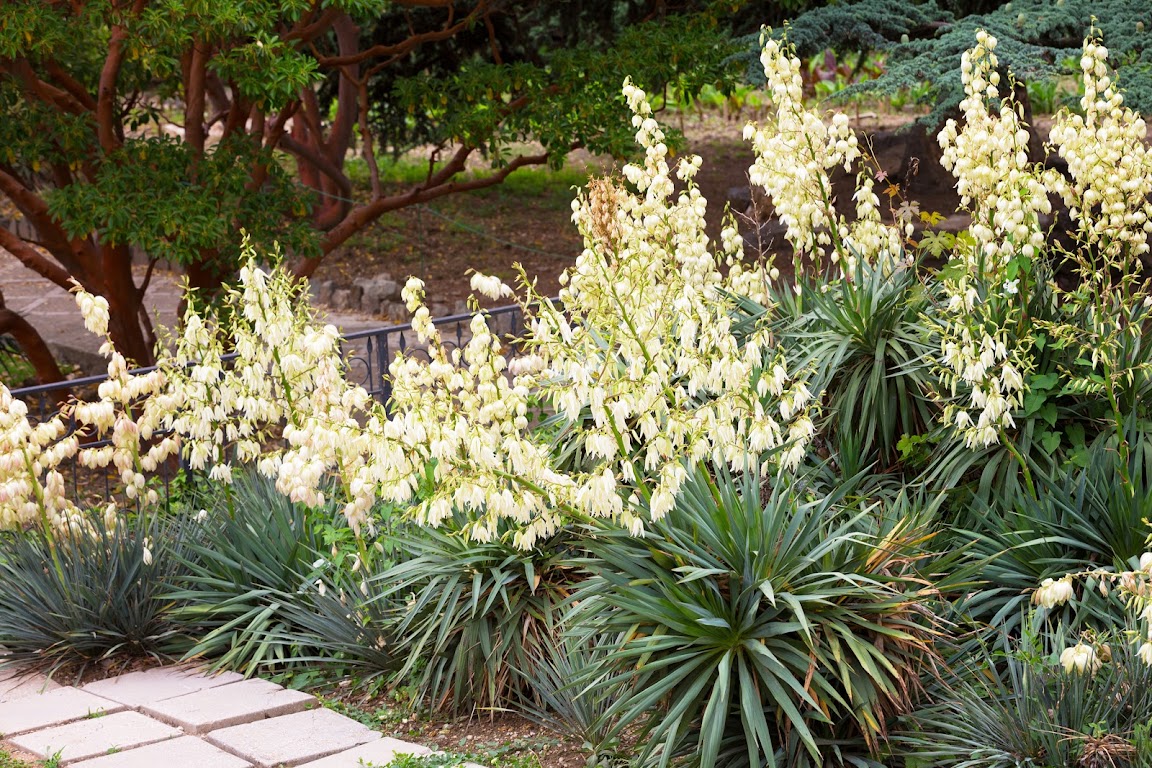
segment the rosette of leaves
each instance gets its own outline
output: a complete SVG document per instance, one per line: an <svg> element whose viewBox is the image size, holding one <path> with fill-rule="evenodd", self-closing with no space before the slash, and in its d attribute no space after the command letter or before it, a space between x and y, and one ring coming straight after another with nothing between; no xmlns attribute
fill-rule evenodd
<svg viewBox="0 0 1152 768"><path fill-rule="evenodd" d="M562 530L530 550L520 550L507 541L477 542L461 533L462 516L437 528L412 527L393 538L401 561L376 577L372 589L396 604L394 632L398 645L394 651L406 659L397 677L408 681L418 697L434 708L470 713L511 708L528 693L525 677L547 654L544 648L558 641L557 627L561 604L569 597L576 573L571 564L575 543L572 533Z"/></svg>
<svg viewBox="0 0 1152 768"><path fill-rule="evenodd" d="M915 268L899 264L872 265L861 257L849 278L830 283L808 279L800 280L800 312L793 316L785 333L788 346L795 350L794 370L814 370L812 390L822 395L826 416L820 430L834 446L852 447L847 461L849 474L875 460L885 467L893 466L901 456L897 446L903 435L923 435L935 419L936 408L930 397L932 374L928 360L931 352L930 337L931 290L919 279Z"/></svg>
<svg viewBox="0 0 1152 768"><path fill-rule="evenodd" d="M6 649L0 660L56 670L66 665L80 674L89 665L106 660L125 661L141 657L160 659L176 651L181 626L173 618L173 602L164 595L170 584L182 578L185 568L179 556L186 542L179 523L144 513L121 519L110 529L101 514L94 511L85 514L80 526L57 530L40 527L6 532L0 537L0 570L5 586L0 592L0 643Z"/></svg>
<svg viewBox="0 0 1152 768"><path fill-rule="evenodd" d="M1094 673L1070 673L1062 669L1057 658L1066 641L1061 634L1027 638L1006 656L985 649L957 668L931 702L908 718L907 727L891 739L898 753L914 764L946 768L1013 768L1024 765L1051 766L1108 766L1112 768L1145 768L1152 750L1152 668L1137 656L1136 646L1120 633L1097 636L1093 645L1103 661Z"/></svg>
<svg viewBox="0 0 1152 768"><path fill-rule="evenodd" d="M597 530L586 542L592 556L584 562L590 577L574 594L569 622L573 632L622 638L618 649L581 673L577 684L614 700L603 716L618 735L628 733L638 745L640 763L666 765L689 755L702 766L823 765L836 764L876 765L890 722L914 702L926 667L936 662L933 590L923 588L934 576L921 571L925 529L896 510L881 516L875 508L853 508L843 503L843 491L809 496L801 482L781 477L764 486L752 472L736 479L722 468L697 467L690 475L673 511L641 537L610 529Z"/></svg>
<svg viewBox="0 0 1152 768"><path fill-rule="evenodd" d="M1140 555L1147 550L1145 522L1152 517L1152 440L1140 433L1128 433L1132 449L1128 461L1129 487L1117 482L1119 457L1113 440L1101 438L1086 450L1085 467L1067 466L1061 471L1037 477L1037 495L1012 494L1009 498L994 496L988 504L977 500L968 515L957 521L952 537L976 562L975 576L985 584L959 605L962 611L1007 633L1017 634L1032 590L1046 578L1060 578L1066 574L1108 567L1121 571L1137 568ZM1114 594L1101 594L1096 580L1089 580L1069 606L1055 609L1047 618L1050 623L1071 629L1123 627L1126 613L1122 600Z"/></svg>
<svg viewBox="0 0 1152 768"><path fill-rule="evenodd" d="M387 605L371 593L366 573L353 571L353 561L330 541L346 539L347 524L337 505L313 510L279 495L272 481L256 474L244 474L230 488L206 501L207 515L185 553L188 573L169 595L180 603L176 615L191 639L184 648L187 656L206 656L214 666L251 673L294 674L355 671L365 678L394 669Z"/></svg>

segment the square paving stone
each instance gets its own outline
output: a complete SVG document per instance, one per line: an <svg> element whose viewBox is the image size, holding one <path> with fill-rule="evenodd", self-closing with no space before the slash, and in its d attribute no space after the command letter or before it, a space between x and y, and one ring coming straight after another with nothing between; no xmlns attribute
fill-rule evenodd
<svg viewBox="0 0 1152 768"><path fill-rule="evenodd" d="M190 693L235 682L243 679L242 675L232 672L217 674L207 674L198 670L174 667L166 667L139 671L87 684L83 690L136 708Z"/></svg>
<svg viewBox="0 0 1152 768"><path fill-rule="evenodd" d="M43 758L49 758L59 753L61 765L107 754L112 750L126 750L173 738L182 735L179 730L135 712L127 711L74 722L69 724L36 731L17 736L9 740L15 746Z"/></svg>
<svg viewBox="0 0 1152 768"><path fill-rule="evenodd" d="M388 737L305 764L300 768L362 768L367 765L386 766L399 754L424 755L431 754L432 750L427 747L389 737Z"/></svg>
<svg viewBox="0 0 1152 768"><path fill-rule="evenodd" d="M7 737L33 730L55 726L96 715L111 714L125 709L121 704L72 687L62 687L40 694L34 694L18 700L0 704L0 734Z"/></svg>
<svg viewBox="0 0 1152 768"><path fill-rule="evenodd" d="M382 738L380 734L357 722L327 709L321 708L212 731L206 737L208 741L263 768L275 768L279 766L296 766Z"/></svg>
<svg viewBox="0 0 1152 768"><path fill-rule="evenodd" d="M197 734L254 721L298 712L316 703L315 697L302 692L288 689L264 680L252 679L211 688L143 706L142 711L163 721L182 728L188 733Z"/></svg>
<svg viewBox="0 0 1152 768"><path fill-rule="evenodd" d="M221 750L195 737L185 736L72 764L74 768L157 768L164 765L173 768L251 768L251 764L236 756Z"/></svg>
<svg viewBox="0 0 1152 768"><path fill-rule="evenodd" d="M28 672L16 669L7 669L0 672L0 703L18 700L30 696L61 688L60 684L41 674Z"/></svg>

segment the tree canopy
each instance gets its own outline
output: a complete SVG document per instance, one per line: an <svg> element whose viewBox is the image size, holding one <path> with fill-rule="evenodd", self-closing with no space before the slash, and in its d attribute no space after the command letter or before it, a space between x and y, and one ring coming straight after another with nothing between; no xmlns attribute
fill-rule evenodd
<svg viewBox="0 0 1152 768"><path fill-rule="evenodd" d="M141 304L148 279L138 285L131 270L133 251L181 266L194 287L210 293L234 268L242 229L264 250L279 242L298 277L312 274L324 256L386 211L497 183L522 166L558 162L575 147L623 153L631 134L619 88L625 74L653 92L672 84L686 92L729 79L732 45L712 3L685 3L674 13L648 0L561 2L452 0L11 0L0 5L0 191L37 231L27 240L0 226L0 244L30 268L65 288L72 279L110 302L112 335L126 355L141 363L152 359L151 330ZM427 178L403 190L384 187L376 170L377 153L402 151L418 145L429 147ZM370 170L371 193L355 199L345 163L352 150L362 154ZM491 173L462 176L467 161L478 154L490 161Z"/></svg>
<svg viewBox="0 0 1152 768"><path fill-rule="evenodd" d="M862 0L814 8L773 33L785 36L803 57L831 48L839 52L885 52L885 73L875 79L854 84L838 94L840 98L862 93L885 95L923 83L931 84L921 97L934 108L924 121L934 125L963 98L960 63L963 52L969 48L977 30L983 28L999 40L997 52L1002 67L1024 82L1057 77L1077 71L1083 37L1095 25L1111 53L1110 62L1120 73L1127 104L1139 112L1152 113L1152 48L1146 30L1152 29L1152 6L1144 0L1012 0L984 12L964 15L954 9L965 4L933 0L915 4L901 0ZM744 58L750 80L763 82L763 72L758 63L760 39L747 36Z"/></svg>

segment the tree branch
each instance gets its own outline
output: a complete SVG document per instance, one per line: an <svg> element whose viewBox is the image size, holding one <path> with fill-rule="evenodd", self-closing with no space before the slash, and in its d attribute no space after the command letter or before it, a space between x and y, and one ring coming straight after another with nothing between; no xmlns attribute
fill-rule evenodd
<svg viewBox="0 0 1152 768"><path fill-rule="evenodd" d="M111 154L121 145L116 130L117 123L115 105L116 86L124 55L124 43L127 38L127 33L123 26L117 25L112 27L108 47L108 52L100 73L97 100L97 133L100 144L106 155Z"/></svg>
<svg viewBox="0 0 1152 768"><path fill-rule="evenodd" d="M208 56L201 41L193 40L191 45L190 58L185 76L185 139L195 152L193 163L203 154L205 146L205 128L204 123L205 101L205 81L207 60Z"/></svg>
<svg viewBox="0 0 1152 768"><path fill-rule="evenodd" d="M4 227L0 227L0 248L4 248L24 264L24 266L66 290L71 290L71 276L67 271L47 258L38 250Z"/></svg>
<svg viewBox="0 0 1152 768"><path fill-rule="evenodd" d="M337 7L333 6L325 10L315 21L311 21L312 11L302 17L296 27L295 27L280 38L286 42L298 40L305 44L309 43L327 31L335 20L344 13Z"/></svg>
<svg viewBox="0 0 1152 768"><path fill-rule="evenodd" d="M89 112L94 112L97 108L97 103L85 87L76 80L54 60L48 60L44 65L51 78L55 81L70 94Z"/></svg>
<svg viewBox="0 0 1152 768"><path fill-rule="evenodd" d="M88 111L83 104L67 91L47 83L39 78L28 61L22 57L11 62L11 71L23 82L25 90L39 101L51 104L65 112L73 114L84 114Z"/></svg>
<svg viewBox="0 0 1152 768"><path fill-rule="evenodd" d="M39 383L44 384L61 380L65 378L58 365L54 356L37 330L21 315L7 307L2 293L0 293L0 333L10 334L14 338L35 371ZM71 392L65 391L58 394L61 403L66 400Z"/></svg>
<svg viewBox="0 0 1152 768"><path fill-rule="evenodd" d="M315 52L319 65L326 67L336 67L361 63L369 59L385 56L396 58L403 56L423 44L443 41L454 36L478 18L486 17L489 11L487 0L481 0L469 14L455 23L447 22L445 26L438 30L414 34L398 43L388 45L382 44L373 46L355 54L327 57ZM445 2L442 7L451 7L451 3ZM414 3L410 5L424 5Z"/></svg>
<svg viewBox="0 0 1152 768"><path fill-rule="evenodd" d="M279 146L311 165L336 184L345 196L349 196L351 192L351 183L341 169L328 158L313 147L304 144L286 133L279 138Z"/></svg>
<svg viewBox="0 0 1152 768"><path fill-rule="evenodd" d="M328 233L321 245L321 254L328 254L377 218L390 211L429 201L452 194L482 189L502 183L509 175L522 167L546 164L549 153L519 156L491 175L460 182L451 179L464 169L466 159L475 149L461 147L447 164L433 175L423 184L404 193L375 199L365 204L354 207L341 222ZM292 267L293 274L298 278L311 276L322 260L323 256L299 259ZM580 142L574 142L569 151L579 148Z"/></svg>

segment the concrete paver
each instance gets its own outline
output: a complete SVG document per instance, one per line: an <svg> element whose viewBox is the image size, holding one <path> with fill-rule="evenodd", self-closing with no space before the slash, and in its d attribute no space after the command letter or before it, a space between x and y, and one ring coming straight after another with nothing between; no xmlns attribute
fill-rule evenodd
<svg viewBox="0 0 1152 768"><path fill-rule="evenodd" d="M62 687L40 694L35 694L18 700L0 704L0 734L8 737L34 730L46 728L93 716L115 713L124 709L124 705L72 687Z"/></svg>
<svg viewBox="0 0 1152 768"><path fill-rule="evenodd" d="M177 738L76 763L73 768L157 768L162 765L171 768L251 768L251 764L243 759L219 749L193 736L184 736Z"/></svg>
<svg viewBox="0 0 1152 768"><path fill-rule="evenodd" d="M0 673L0 691L18 691L23 698L0 701L0 730L7 734L9 747L46 759L59 755L59 764L77 768L265 768L358 768L387 765L399 754L429 755L427 747L387 737L352 719L316 705L314 697L260 679L246 680L235 674L213 675L187 668L171 667L137 671L77 688L54 686L43 676L18 676ZM484 768L470 764L465 768Z"/></svg>
<svg viewBox="0 0 1152 768"><path fill-rule="evenodd" d="M385 766L400 754L424 755L431 754L432 750L427 747L389 737L381 739L305 764L300 768L362 768L369 765L376 766Z"/></svg>
<svg viewBox="0 0 1152 768"><path fill-rule="evenodd" d="M242 680L243 676L234 672L226 672L215 675L206 675L193 669L165 667L139 671L87 684L83 690L136 708L206 689L224 685Z"/></svg>
<svg viewBox="0 0 1152 768"><path fill-rule="evenodd" d="M380 734L353 720L326 709L317 709L213 731L206 735L208 741L255 764L259 768L275 768L279 766L296 766L382 738Z"/></svg>
<svg viewBox="0 0 1152 768"><path fill-rule="evenodd" d="M180 736L179 730L136 712L126 711L36 731L14 737L9 741L19 748L44 758L59 755L61 766L85 759L146 745Z"/></svg>
<svg viewBox="0 0 1152 768"><path fill-rule="evenodd" d="M0 674L0 703L5 703L22 699L26 697L36 695L62 687L61 685L41 674L35 673L27 673L19 670L5 669Z"/></svg>
<svg viewBox="0 0 1152 768"><path fill-rule="evenodd" d="M165 722L182 728L186 733L197 734L254 721L298 712L316 703L315 697L303 692L287 689L265 680L251 679L210 688L143 706L141 711Z"/></svg>

